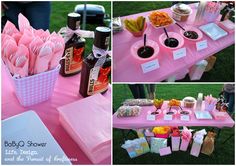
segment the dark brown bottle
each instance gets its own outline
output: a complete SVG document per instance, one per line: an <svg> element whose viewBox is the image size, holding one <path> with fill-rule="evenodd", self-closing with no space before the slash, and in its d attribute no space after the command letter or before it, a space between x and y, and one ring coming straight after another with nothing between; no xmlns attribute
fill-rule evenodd
<svg viewBox="0 0 236 166"><path fill-rule="evenodd" d="M223 21L231 18L234 14L234 7L235 9L234 5L235 7L233 0L232 2L228 1L230 2L227 2L227 4L222 10L222 16L220 21Z"/></svg>
<svg viewBox="0 0 236 166"><path fill-rule="evenodd" d="M65 43L65 50L63 55L65 59L62 59L61 61L61 65L60 74L63 76L69 76L74 75L80 72L82 67L83 58L85 49L85 39L75 34L73 34L71 38ZM80 20L81 18L80 14L76 13L69 13L68 16L67 21L67 25L71 30L75 30L79 28L80 24Z"/></svg>
<svg viewBox="0 0 236 166"><path fill-rule="evenodd" d="M82 69L81 73L80 88L79 93L84 97L90 96L97 93L104 93L107 91L109 83L109 75L111 72L111 57L107 54L108 55L103 55L103 57L102 58L100 54L94 55L94 49L83 61ZM103 50L107 50L109 45L111 29L107 27L97 27L95 31L95 35L94 42L93 41L94 48L92 49L97 48ZM99 62L104 62L98 67L97 66ZM105 58L105 62L104 61Z"/></svg>

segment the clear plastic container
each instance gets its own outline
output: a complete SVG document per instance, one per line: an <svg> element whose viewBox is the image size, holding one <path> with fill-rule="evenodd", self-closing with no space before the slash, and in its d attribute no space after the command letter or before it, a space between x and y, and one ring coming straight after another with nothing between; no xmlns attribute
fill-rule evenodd
<svg viewBox="0 0 236 166"><path fill-rule="evenodd" d="M186 21L187 21L187 20L189 16L192 12L192 9L190 8L191 7L185 4L179 3L171 7L172 15L173 19L175 19L177 21L182 21L180 22Z"/></svg>

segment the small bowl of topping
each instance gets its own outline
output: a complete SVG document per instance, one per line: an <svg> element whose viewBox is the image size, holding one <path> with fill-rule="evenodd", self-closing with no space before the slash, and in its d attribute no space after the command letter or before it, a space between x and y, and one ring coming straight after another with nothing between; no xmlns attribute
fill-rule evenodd
<svg viewBox="0 0 236 166"><path fill-rule="evenodd" d="M168 13L160 11L154 11L150 13L148 19L149 17L149 20L150 22L153 27L158 29L159 28L167 27L175 23L175 20L174 22L173 18L170 17Z"/></svg>
<svg viewBox="0 0 236 166"><path fill-rule="evenodd" d="M159 38L159 41L163 47L168 49L173 50L181 48L184 44L184 40L182 36L175 32L168 32L169 40L167 37L165 33L161 34Z"/></svg>
<svg viewBox="0 0 236 166"><path fill-rule="evenodd" d="M138 41L131 46L131 55L137 60L141 62L148 61L152 60L152 59L156 58L159 52L159 47L157 43L155 41L151 40L147 40L146 42L146 46L144 46L143 41L144 40L140 40Z"/></svg>
<svg viewBox="0 0 236 166"><path fill-rule="evenodd" d="M186 26L184 27L185 31L182 29L181 28L180 33L186 40L193 41L198 41L202 39L203 37L203 35L201 31L197 28L190 26Z"/></svg>
<svg viewBox="0 0 236 166"><path fill-rule="evenodd" d="M179 112L175 109L167 109L163 111L163 114L166 115L172 115L174 118L177 114Z"/></svg>
<svg viewBox="0 0 236 166"><path fill-rule="evenodd" d="M192 111L187 109L188 110L180 110L177 112L181 115L191 115Z"/></svg>
<svg viewBox="0 0 236 166"><path fill-rule="evenodd" d="M162 106L164 102L164 100L163 99L154 99L153 102L154 107L155 106L158 111L159 108L160 110Z"/></svg>
<svg viewBox="0 0 236 166"><path fill-rule="evenodd" d="M195 98L191 97L186 97L183 99L184 107L187 108L193 108L195 104L196 100Z"/></svg>
<svg viewBox="0 0 236 166"><path fill-rule="evenodd" d="M156 110L152 112L151 111L151 115L158 115L162 114L162 112L159 108L158 110Z"/></svg>
<svg viewBox="0 0 236 166"><path fill-rule="evenodd" d="M191 13L192 13L192 10L189 5L184 4L182 3L178 3L171 7L172 13L173 20L174 18L177 21L186 21Z"/></svg>
<svg viewBox="0 0 236 166"><path fill-rule="evenodd" d="M136 18L127 18L123 20L124 25L126 30L130 32L134 37L141 37L146 29L147 27L146 18L142 16L140 16Z"/></svg>

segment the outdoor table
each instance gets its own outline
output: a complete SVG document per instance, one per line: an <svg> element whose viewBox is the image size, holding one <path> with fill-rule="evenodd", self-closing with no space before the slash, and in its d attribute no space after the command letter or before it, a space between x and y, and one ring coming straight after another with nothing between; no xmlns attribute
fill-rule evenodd
<svg viewBox="0 0 236 166"><path fill-rule="evenodd" d="M190 120L188 121L181 121L179 117L172 118L174 119L170 121L167 121L162 118L158 118L158 119L154 121L150 121L146 120L146 116L148 115L148 111L154 112L157 109L153 106L143 106L140 115L136 117L126 117L118 118L115 114L117 113L113 114L113 128L124 129L131 129L148 128L158 126L201 126L222 128L225 127L232 127L234 126L234 122L232 118L227 114L227 115L225 120L215 120L214 118L210 120L202 120L196 119L194 112L190 115ZM167 108L167 102L165 101L162 108ZM202 110L204 110L204 106L203 105ZM182 109L185 110L185 108Z"/></svg>
<svg viewBox="0 0 236 166"><path fill-rule="evenodd" d="M49 100L33 106L28 107L24 107L20 105L14 93L13 87L10 83L9 77L8 77L6 72L3 67L2 70L2 120L24 112L31 110L35 111L39 116L45 125L58 143L61 147L69 159L72 158L78 161L72 161L73 164L92 164L92 163L76 143L69 135L64 129L61 125L59 121L59 113L56 108L76 101L83 98L83 97L79 95L80 74L70 77L65 77L59 76L59 77L56 83L53 95ZM111 100L111 89L109 86L109 90L103 95ZM111 164L111 159L110 157L101 162L101 164Z"/></svg>
<svg viewBox="0 0 236 166"><path fill-rule="evenodd" d="M159 63L160 67L157 69L150 72L144 74L142 70L141 65L132 57L131 52L131 46L136 42L143 39L143 37L134 37L129 31L125 30L119 33L113 35L113 82L155 82L162 81L189 68L198 62L226 48L234 43L234 32L229 34L226 36L215 41L203 33L203 37L201 41L203 40L207 40L208 46L207 48L200 51L196 51L196 45L191 43L185 39L184 47L186 48L186 56L176 60L173 60L173 56L171 52L166 51L166 49L162 47L159 41L159 36L164 32L163 28L156 29L150 24L148 20L148 16L151 11L147 12L126 16L121 18L122 20L126 18L137 18L138 16L142 16L146 17L147 23L147 28L145 32L143 32L147 34L147 39L149 39L157 42L159 46L160 50L157 56ZM192 25L198 27L201 25L193 25L197 9L196 4L190 4L193 11L186 22L179 22L182 26L187 25ZM176 25L171 25L166 28L168 32L174 31L180 34L180 28ZM169 8L158 10L166 12L171 16L171 9ZM216 19L216 25L218 21L219 23L220 18ZM207 22L203 23L207 25Z"/></svg>

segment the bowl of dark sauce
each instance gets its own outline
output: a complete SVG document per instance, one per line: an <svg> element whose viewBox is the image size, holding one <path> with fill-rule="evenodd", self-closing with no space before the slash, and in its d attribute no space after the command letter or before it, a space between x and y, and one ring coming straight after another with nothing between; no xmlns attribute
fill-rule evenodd
<svg viewBox="0 0 236 166"><path fill-rule="evenodd" d="M168 34L169 38L168 39L165 33L164 33L160 35L159 40L159 41L163 47L169 50L173 50L181 48L184 44L184 40L182 36L179 34L175 32L168 32Z"/></svg>
<svg viewBox="0 0 236 166"><path fill-rule="evenodd" d="M181 29L180 32L180 33L183 37L185 39L189 41L193 41L195 42L201 40L203 36L202 32L197 28L195 27L190 26L186 26L185 28L184 26L185 31Z"/></svg>
<svg viewBox="0 0 236 166"><path fill-rule="evenodd" d="M159 52L159 47L157 43L155 41L148 39L146 42L146 46L144 46L143 41L144 40L140 40L135 43L131 46L131 53L133 58L140 62L144 62L152 60L156 58Z"/></svg>

